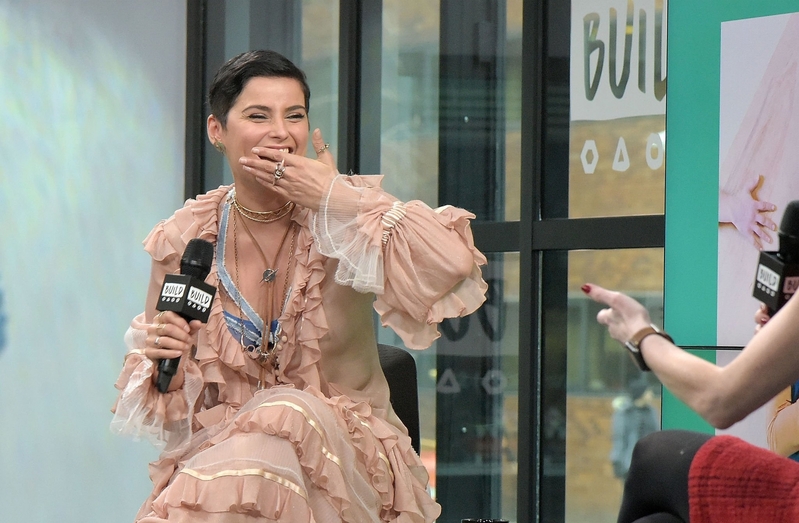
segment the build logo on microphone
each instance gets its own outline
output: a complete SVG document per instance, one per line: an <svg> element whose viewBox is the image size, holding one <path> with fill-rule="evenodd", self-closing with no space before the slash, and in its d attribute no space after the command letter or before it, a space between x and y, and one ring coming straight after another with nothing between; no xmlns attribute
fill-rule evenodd
<svg viewBox="0 0 799 523"><path fill-rule="evenodd" d="M779 289L779 284L780 278L778 274L769 268L762 264L761 263L758 267L756 279L757 289L767 293L773 297Z"/></svg>
<svg viewBox="0 0 799 523"><path fill-rule="evenodd" d="M211 303L213 296L210 294L196 287L192 286L189 288L188 299L188 303L190 307L197 309L203 312L207 310Z"/></svg>
<svg viewBox="0 0 799 523"><path fill-rule="evenodd" d="M166 303L172 302L176 302L180 301L183 297L186 289L186 285L182 283L167 283L165 282L162 288L161 295L161 300Z"/></svg>

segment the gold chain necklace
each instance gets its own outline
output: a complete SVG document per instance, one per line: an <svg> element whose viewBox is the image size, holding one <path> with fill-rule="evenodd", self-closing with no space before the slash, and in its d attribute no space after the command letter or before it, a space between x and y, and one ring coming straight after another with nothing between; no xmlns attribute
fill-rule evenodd
<svg viewBox="0 0 799 523"><path fill-rule="evenodd" d="M288 201L278 209L269 211L255 211L247 208L239 203L234 192L232 196L232 203L235 208L242 217L261 223L270 223L279 220L291 212L295 206L294 202Z"/></svg>
<svg viewBox="0 0 799 523"><path fill-rule="evenodd" d="M277 369L278 363L275 351L281 331L280 325L276 318L272 318L272 308L274 300L272 283L278 271L267 267L262 281L267 282L266 305L266 312L263 317L264 327L261 336L261 342L260 346L245 344L244 337L244 316L241 304L243 296L239 281L238 251L237 238L237 224L236 213L233 218L234 264L236 282L239 298L236 303L238 307L241 333L240 338L240 343L244 352L261 364L262 370L259 385L264 382L263 367L267 365ZM292 223L287 229L277 251L275 258L279 262L279 256L288 235L288 230L293 229L292 239L290 245L282 298L283 309L287 300L289 280L297 231L296 224ZM267 258L244 222L242 223L251 238L265 263Z"/></svg>

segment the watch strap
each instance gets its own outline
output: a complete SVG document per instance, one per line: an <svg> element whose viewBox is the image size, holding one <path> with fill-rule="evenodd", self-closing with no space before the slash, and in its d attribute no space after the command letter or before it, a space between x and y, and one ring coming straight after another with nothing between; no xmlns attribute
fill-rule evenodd
<svg viewBox="0 0 799 523"><path fill-rule="evenodd" d="M642 371L649 371L650 369L646 364L640 349L640 345L645 338L650 335L657 335L663 337L673 344L673 339L666 333L657 328L655 325L651 324L652 325L643 328L635 333L625 344L636 366Z"/></svg>

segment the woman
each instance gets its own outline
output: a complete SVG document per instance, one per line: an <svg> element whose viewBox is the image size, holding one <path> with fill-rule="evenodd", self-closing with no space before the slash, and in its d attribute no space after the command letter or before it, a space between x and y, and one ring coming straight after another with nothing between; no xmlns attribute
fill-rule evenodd
<svg viewBox="0 0 799 523"><path fill-rule="evenodd" d="M372 310L413 349L427 348L439 335L436 326L443 318L470 314L483 303L486 286L478 267L487 261L473 246L468 212L450 207L433 210L418 201L402 203L379 188L380 177L340 176L318 129L311 138L317 159L305 158L309 138L308 105L310 93L303 72L284 57L271 51L252 51L233 58L218 71L209 92L208 140L227 158L235 183L201 195L154 228L143 244L154 260L145 311L134 319L126 336L130 350L116 387L121 391L115 407L114 430L159 440L166 448L150 470L155 489L140 509L136 521L248 522L263 519L286 521L434 521L441 510L426 491L428 477L390 403L387 383L379 364ZM215 244L214 264L206 281L219 289L207 324L189 323L173 312L158 312L155 307L164 275L178 271L179 259L188 241L196 236ZM181 366L164 395L156 392L156 361L181 356Z"/></svg>
<svg viewBox="0 0 799 523"><path fill-rule="evenodd" d="M799 464L730 436L712 436L684 431L663 431L644 437L635 448L618 518L619 523L685 522L698 523L721 522L799 522ZM716 428L727 428L767 402L799 376L799 299L791 298L766 324L758 317L761 328L737 358L723 368L681 350L663 333L656 332L644 307L629 296L586 283L582 289L591 299L609 306L598 313L597 320L606 326L614 339L637 348L644 364L656 374L664 386Z"/></svg>

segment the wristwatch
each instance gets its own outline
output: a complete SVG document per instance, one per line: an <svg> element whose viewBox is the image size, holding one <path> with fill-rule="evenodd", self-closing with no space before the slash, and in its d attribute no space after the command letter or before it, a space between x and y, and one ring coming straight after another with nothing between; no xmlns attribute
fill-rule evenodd
<svg viewBox="0 0 799 523"><path fill-rule="evenodd" d="M650 369L646 364L640 350L640 344L642 343L643 339L650 335L658 335L668 340L669 342L674 343L672 338L666 333L657 328L654 324L650 324L650 326L644 328L635 333L624 345L628 350L634 363L642 371L649 371Z"/></svg>

